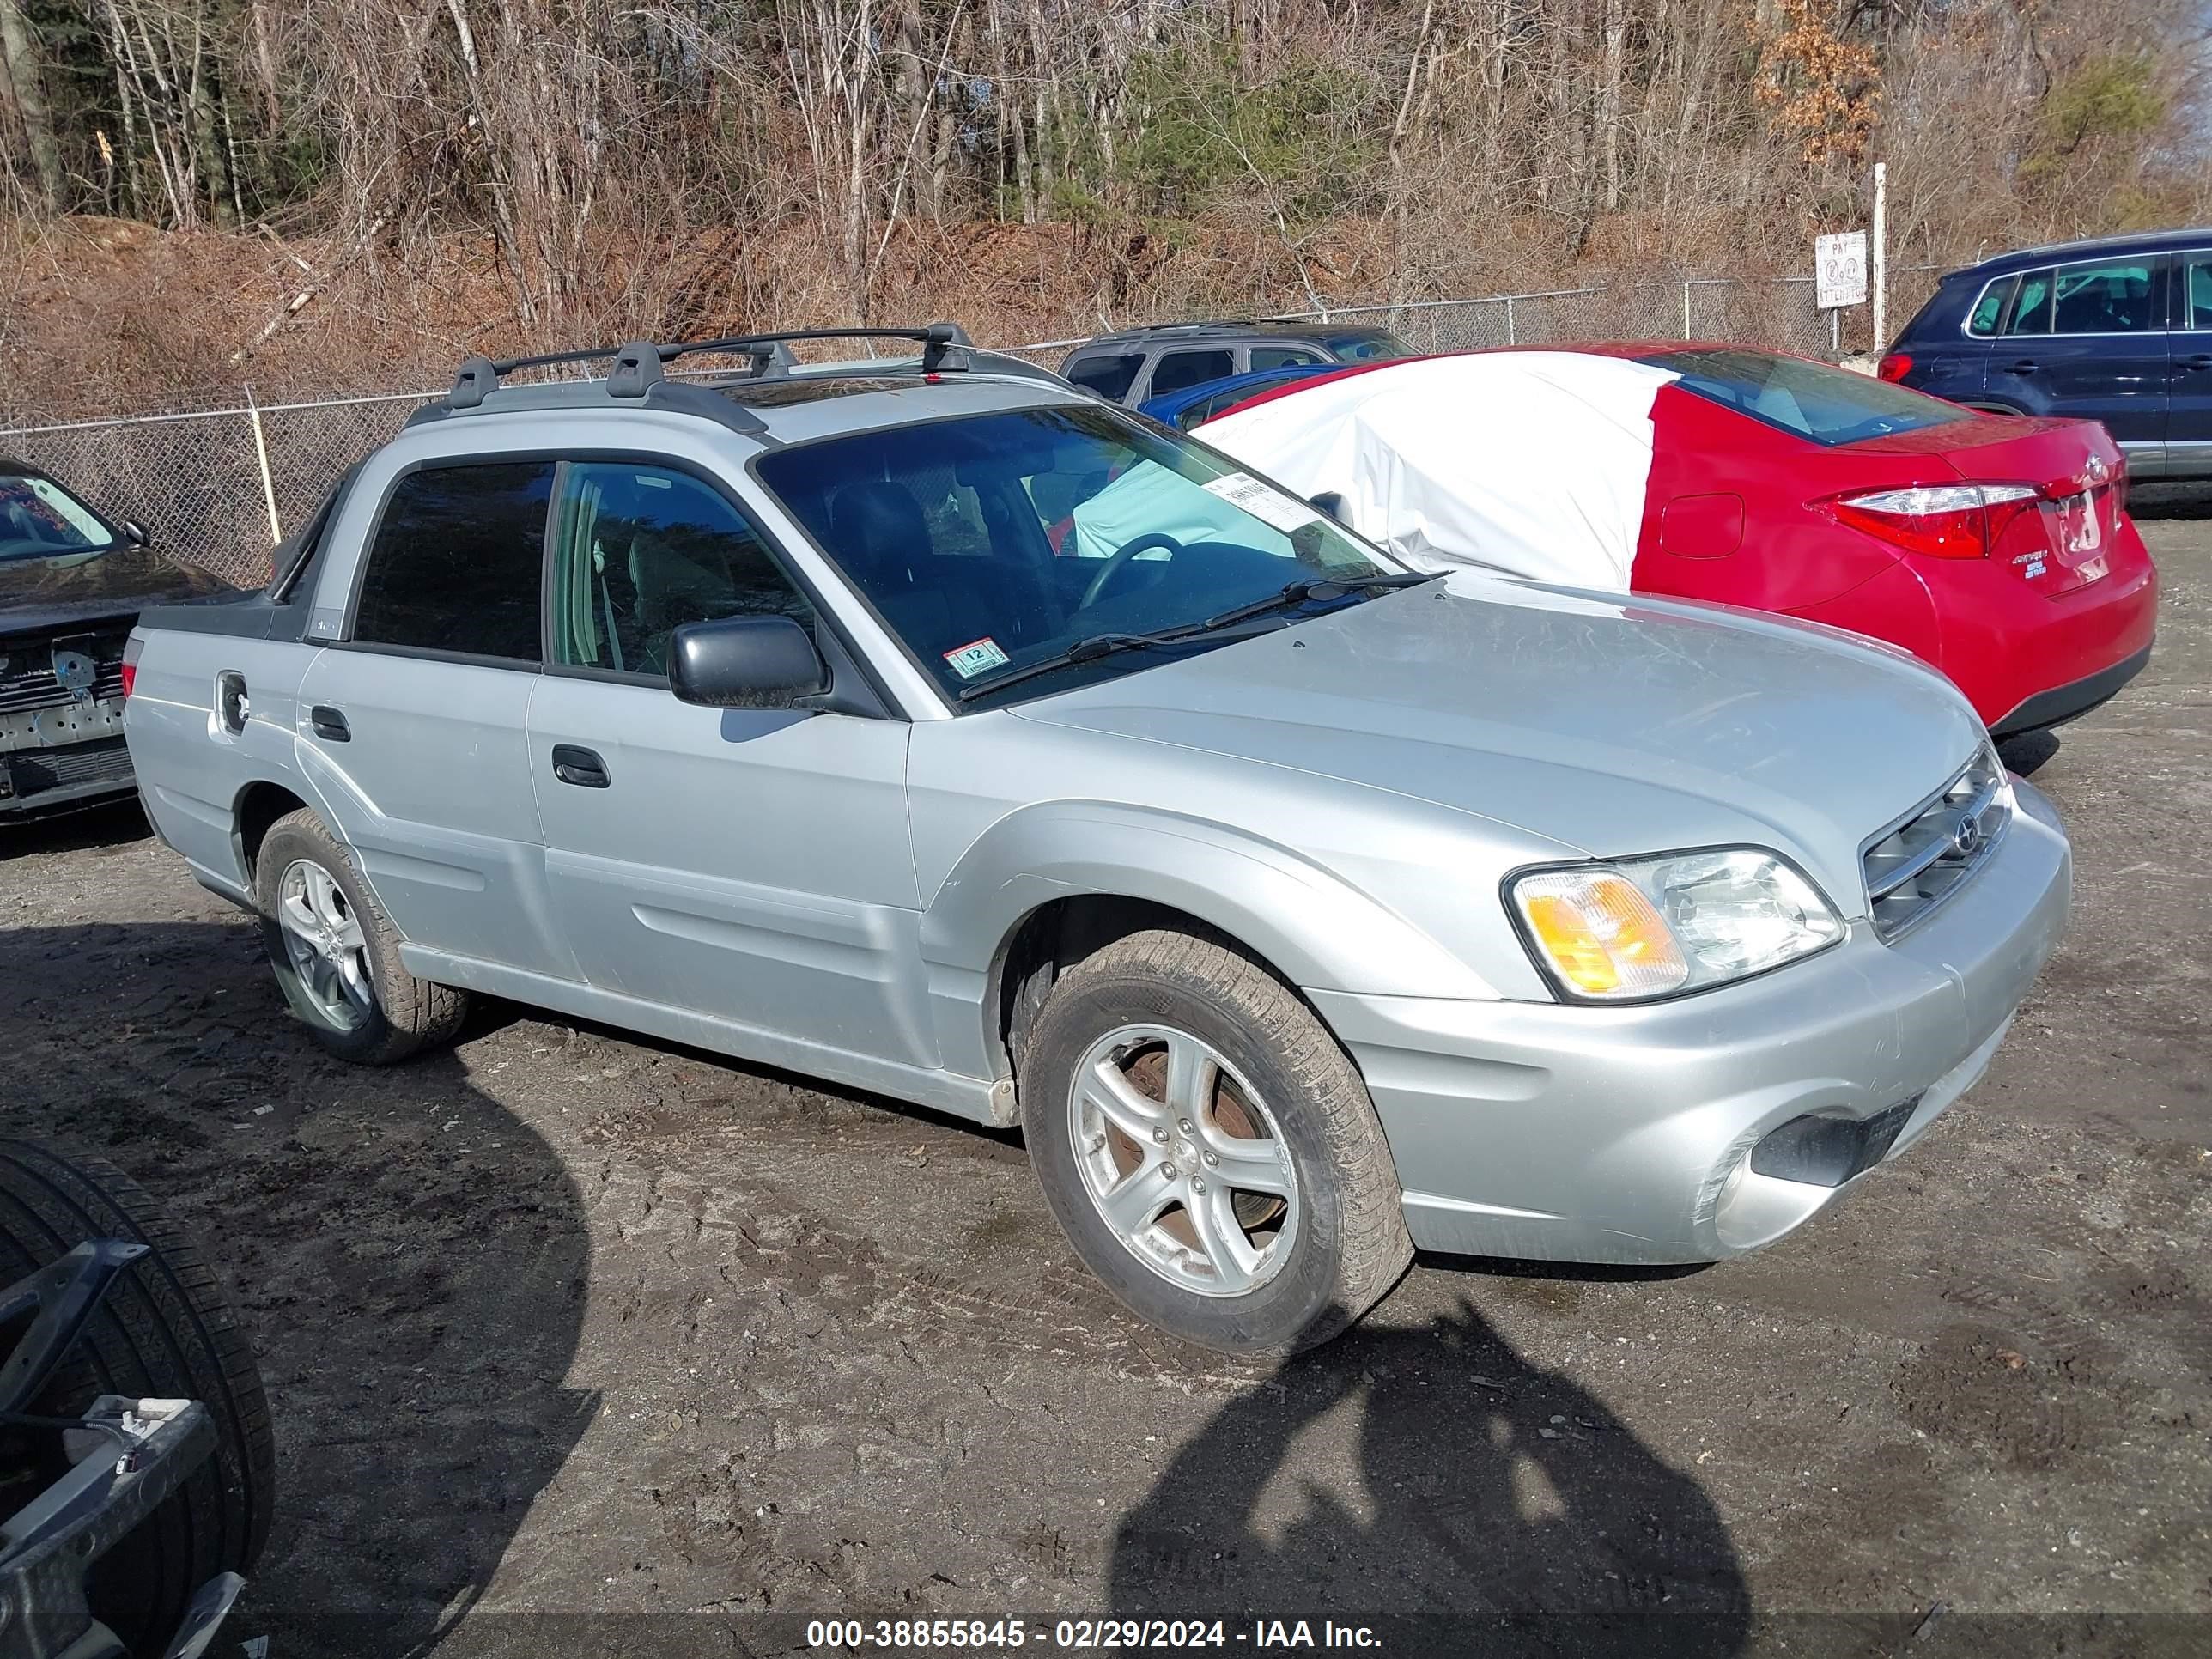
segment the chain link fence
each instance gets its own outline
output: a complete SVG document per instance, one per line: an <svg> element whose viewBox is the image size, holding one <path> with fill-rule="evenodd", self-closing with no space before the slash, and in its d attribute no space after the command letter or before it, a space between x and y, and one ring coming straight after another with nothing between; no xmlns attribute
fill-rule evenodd
<svg viewBox="0 0 2212 1659"><path fill-rule="evenodd" d="M444 394L444 389L258 406L250 398L234 407L0 429L0 452L43 467L112 516L138 519L158 547L227 580L252 586L267 580L272 544L306 519L345 467L390 438L417 406ZM1758 282L1687 279L1291 313L1301 319L1382 325L1422 352L1606 339L1697 338L1756 341L1813 356L1830 352L1830 321L1814 307L1810 277ZM1933 288L1932 267L1892 272L1889 314L1901 322ZM1007 349L1047 367L1056 367L1071 339ZM1865 344L1846 333L1843 345Z"/></svg>

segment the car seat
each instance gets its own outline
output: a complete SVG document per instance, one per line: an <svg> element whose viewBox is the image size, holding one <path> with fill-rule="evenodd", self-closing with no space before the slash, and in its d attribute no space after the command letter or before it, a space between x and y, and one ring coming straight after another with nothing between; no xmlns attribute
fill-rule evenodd
<svg viewBox="0 0 2212 1659"><path fill-rule="evenodd" d="M913 648L925 658L967 641L948 638L954 630L952 608L937 575L939 563L927 520L912 492L896 481L879 480L844 484L830 497L829 517L832 553L847 574Z"/></svg>

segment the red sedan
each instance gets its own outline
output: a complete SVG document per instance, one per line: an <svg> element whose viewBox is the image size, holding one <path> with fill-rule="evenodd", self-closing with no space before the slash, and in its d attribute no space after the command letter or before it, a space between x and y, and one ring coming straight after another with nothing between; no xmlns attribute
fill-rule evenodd
<svg viewBox="0 0 2212 1659"><path fill-rule="evenodd" d="M2148 661L2155 620L2157 574L2125 507L2124 459L2101 427L2091 422L1987 416L1835 367L1765 350L1705 344L1631 344L1462 354L1376 365L1304 380L1237 406L1198 428L1194 435L1337 511L1352 526L1416 564L1467 563L1557 582L1753 607L1845 629L1907 648L1949 675L2000 737L2063 722L2110 697Z"/></svg>

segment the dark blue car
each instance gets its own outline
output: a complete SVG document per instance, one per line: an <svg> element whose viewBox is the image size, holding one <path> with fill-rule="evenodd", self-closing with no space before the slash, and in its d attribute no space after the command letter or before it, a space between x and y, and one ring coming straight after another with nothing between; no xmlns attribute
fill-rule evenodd
<svg viewBox="0 0 2212 1659"><path fill-rule="evenodd" d="M1335 371L1341 366L1333 363L1289 366L1262 369L1204 382L1148 399L1139 406L1139 412L1182 431L1188 431L1251 397L1294 381Z"/></svg>
<svg viewBox="0 0 2212 1659"><path fill-rule="evenodd" d="M2135 478L2212 478L2212 228L2114 237L2018 251L1945 276L1934 296L1902 331L1879 367L1881 377L1965 405L2004 413L2088 418L2101 422L2124 452Z"/></svg>

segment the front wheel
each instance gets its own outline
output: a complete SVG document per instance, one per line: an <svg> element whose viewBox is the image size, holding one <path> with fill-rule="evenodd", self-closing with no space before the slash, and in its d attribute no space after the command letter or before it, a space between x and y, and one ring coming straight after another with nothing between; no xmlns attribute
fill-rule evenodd
<svg viewBox="0 0 2212 1659"><path fill-rule="evenodd" d="M258 854L256 886L265 945L285 1000L324 1048L343 1059L369 1065L387 1065L456 1036L466 1014L466 994L416 978L400 963L400 939L346 850L312 811L302 808L279 819L269 830Z"/></svg>
<svg viewBox="0 0 2212 1659"><path fill-rule="evenodd" d="M1242 1354L1286 1353L1329 1340L1362 1315L1395 1284L1411 1260L1395 1167L1358 1072L1308 1006L1258 963L1218 939L1160 929L1133 934L1085 959L1054 985L1023 1048L1022 1111L1030 1155L1047 1200L1078 1254L1122 1301L1154 1324L1205 1346Z"/></svg>

